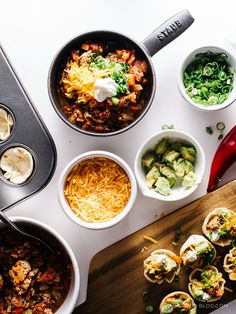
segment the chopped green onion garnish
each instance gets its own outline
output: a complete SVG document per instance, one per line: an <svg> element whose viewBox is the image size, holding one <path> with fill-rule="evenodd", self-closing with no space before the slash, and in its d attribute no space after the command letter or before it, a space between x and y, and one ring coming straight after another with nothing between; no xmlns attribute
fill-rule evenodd
<svg viewBox="0 0 236 314"><path fill-rule="evenodd" d="M219 141L220 140L223 138L223 134L221 133L218 137Z"/></svg>
<svg viewBox="0 0 236 314"><path fill-rule="evenodd" d="M180 278L180 276L179 275L175 275L174 280L172 281L177 282L179 282Z"/></svg>
<svg viewBox="0 0 236 314"><path fill-rule="evenodd" d="M149 292L145 291L143 293L143 300L146 301L148 300L150 295Z"/></svg>
<svg viewBox="0 0 236 314"><path fill-rule="evenodd" d="M154 311L154 307L152 305L148 305L147 307L146 305L146 312L148 313L152 313Z"/></svg>
<svg viewBox="0 0 236 314"><path fill-rule="evenodd" d="M189 233L188 231L185 235L186 239L188 239L191 235L190 231Z"/></svg>
<svg viewBox="0 0 236 314"><path fill-rule="evenodd" d="M119 105L119 98L115 97L113 97L111 98L114 105L117 106Z"/></svg>
<svg viewBox="0 0 236 314"><path fill-rule="evenodd" d="M173 240L172 239L172 244L176 246L178 245L182 235L182 233L181 229L178 229Z"/></svg>
<svg viewBox="0 0 236 314"><path fill-rule="evenodd" d="M172 124L168 125L162 125L162 130L175 129L175 126Z"/></svg>
<svg viewBox="0 0 236 314"><path fill-rule="evenodd" d="M225 124L223 122L219 122L216 124L216 128L220 131L223 131L225 128Z"/></svg>
<svg viewBox="0 0 236 314"><path fill-rule="evenodd" d="M209 127L206 127L206 133L210 135L214 134L213 133L213 130L211 126L207 126Z"/></svg>

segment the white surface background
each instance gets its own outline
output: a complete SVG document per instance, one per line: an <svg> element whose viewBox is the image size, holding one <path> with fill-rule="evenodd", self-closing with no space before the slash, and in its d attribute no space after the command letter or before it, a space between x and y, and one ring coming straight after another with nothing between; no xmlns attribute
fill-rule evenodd
<svg viewBox="0 0 236 314"><path fill-rule="evenodd" d="M58 231L70 244L78 258L81 274L81 291L79 297L79 303L83 302L86 297L87 278L90 260L94 254L109 245L154 221L161 211L167 213L180 207L205 194L211 160L219 143L216 134L210 136L206 134L205 127L223 121L226 125L226 132L236 123L236 103L222 111L207 113L201 112L189 107L180 96L177 89L176 78L178 69L181 61L189 51L206 44L225 44L225 39L233 36L232 32L236 29L235 20L236 5L234 0L220 1L184 0L174 1L146 0L120 0L80 1L47 0L35 1L29 0L13 1L0 0L0 40L32 100L45 122L55 141L58 153L58 162L55 174L48 186L41 192L8 211L8 215L23 215L35 218L47 223ZM110 29L122 32L135 39L141 41L163 22L168 18L183 9L188 9L195 18L194 24L181 36L153 57L157 78L157 92L151 109L142 121L136 126L124 134L115 137L105 138L94 138L83 135L73 130L62 122L55 112L50 103L47 92L47 75L50 64L55 54L64 43L73 37L85 31L96 29ZM107 150L117 154L126 160L132 168L135 155L139 146L147 137L160 130L162 125L171 123L188 132L198 140L205 151L207 168L202 185L191 197L172 204L146 198L139 193L136 203L128 217L118 225L109 230L101 231L90 231L79 227L71 222L63 213L58 203L57 196L57 184L59 176L64 166L73 158L79 154L91 150ZM226 183L236 177L236 163L227 172L222 183ZM236 302L224 309L224 313L236 313ZM236 30L233 37L236 41ZM222 309L217 312L222 313Z"/></svg>

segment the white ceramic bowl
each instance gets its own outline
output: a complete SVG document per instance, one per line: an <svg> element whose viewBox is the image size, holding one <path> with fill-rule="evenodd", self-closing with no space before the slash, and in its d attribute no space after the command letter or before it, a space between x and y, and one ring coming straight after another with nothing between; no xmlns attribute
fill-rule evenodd
<svg viewBox="0 0 236 314"><path fill-rule="evenodd" d="M223 48L216 46L204 46L193 51L185 58L181 64L178 75L178 88L180 92L180 93L183 97L192 107L205 111L210 112L218 110L225 108L233 103L236 99L236 79L234 74L234 78L233 85L234 85L233 89L229 95L229 97L221 104L211 105L207 105L199 104L193 101L185 91L185 87L183 81L183 74L186 68L194 59L196 54L203 53L209 51L213 52L214 53L224 53L228 56L228 60L227 58L229 64L233 69L236 68L236 59L230 52Z"/></svg>
<svg viewBox="0 0 236 314"><path fill-rule="evenodd" d="M71 285L67 296L65 300L61 306L56 312L56 314L64 314L66 313L71 314L74 309L76 305L76 302L78 298L80 286L80 276L78 264L75 256L72 250L68 244L62 236L52 228L46 224L37 220L31 218L14 216L15 217L10 217L11 220L17 222L21 223L26 226L39 229L48 233L64 248L67 253L72 264ZM4 223L0 221L0 229L7 227Z"/></svg>
<svg viewBox="0 0 236 314"><path fill-rule="evenodd" d="M172 130L167 130L161 131L153 135L146 140L141 146L138 151L136 155L134 167L136 177L140 188L142 192L145 196L153 198L164 201L176 201L184 198L188 196L194 192L197 188L201 182L204 174L205 168L205 156L203 150L200 145L192 136L185 132L180 130L170 129ZM196 183L191 187L186 189L181 186L173 188L171 195L165 196L153 190L155 189L149 189L145 182L145 173L143 168L141 164L141 160L144 155L149 151L154 149L158 142L164 138L170 139L173 141L177 141L196 146L197 155L195 165Z"/></svg>
<svg viewBox="0 0 236 314"><path fill-rule="evenodd" d="M60 177L58 187L58 195L60 204L62 208L66 214L72 221L81 226L86 228L93 229L103 229L108 228L118 223L128 214L132 207L135 201L137 193L137 186L135 177L132 170L126 162L122 159L116 155L112 153L104 151L91 151L82 154L73 159L64 169ZM66 199L64 193L65 182L68 175L75 165L83 161L94 158L96 157L104 157L110 159L114 161L122 167L128 176L131 184L131 192L129 200L123 210L113 218L110 220L105 222L101 222L93 223L87 222L81 219L73 212Z"/></svg>

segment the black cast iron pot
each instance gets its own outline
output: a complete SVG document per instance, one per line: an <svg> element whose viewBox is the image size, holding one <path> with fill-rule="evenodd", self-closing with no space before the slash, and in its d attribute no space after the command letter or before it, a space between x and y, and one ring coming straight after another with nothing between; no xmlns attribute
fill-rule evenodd
<svg viewBox="0 0 236 314"><path fill-rule="evenodd" d="M188 11L184 10L169 19L159 27L145 39L140 43L120 33L104 30L99 30L86 33L80 35L68 42L59 50L52 63L49 71L48 80L48 91L51 102L55 110L61 119L71 127L80 132L89 135L102 137L107 136L116 135L126 131L139 122L145 115L151 106L156 90L156 80L155 73L151 57L157 52L181 34L193 23L194 19ZM145 60L148 66L148 71L147 75L148 83L142 94L142 99L145 99L145 104L139 116L126 127L111 132L101 133L85 130L69 121L60 104L58 90L61 73L65 66L71 51L76 50L86 41L103 42L113 42L119 46L129 49L132 47L141 60Z"/></svg>

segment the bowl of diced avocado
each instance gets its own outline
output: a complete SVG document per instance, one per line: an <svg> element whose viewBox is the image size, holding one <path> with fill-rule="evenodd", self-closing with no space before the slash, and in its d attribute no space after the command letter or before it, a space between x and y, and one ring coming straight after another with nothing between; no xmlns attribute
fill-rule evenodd
<svg viewBox="0 0 236 314"><path fill-rule="evenodd" d="M188 196L194 192L202 181L205 169L205 156L203 150L198 142L189 134L181 130L169 129L157 133L153 135L144 142L139 149L136 156L134 165L135 173L140 189L144 195L154 198L167 201L174 201L182 199Z"/></svg>

